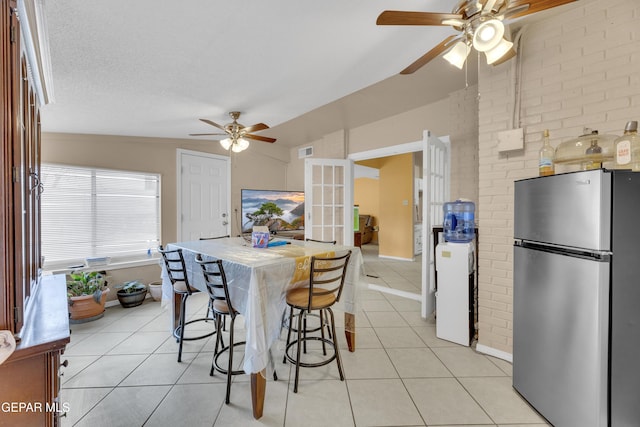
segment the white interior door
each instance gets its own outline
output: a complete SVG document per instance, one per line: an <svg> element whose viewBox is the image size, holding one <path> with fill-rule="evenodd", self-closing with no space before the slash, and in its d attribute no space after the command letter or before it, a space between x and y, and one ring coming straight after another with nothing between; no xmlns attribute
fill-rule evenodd
<svg viewBox="0 0 640 427"><path fill-rule="evenodd" d="M230 234L230 218L229 214L230 198L230 157L179 149L177 158L178 220L178 241L189 241L196 240L202 237L212 237Z"/></svg>
<svg viewBox="0 0 640 427"><path fill-rule="evenodd" d="M341 245L353 245L354 233L353 177L353 161L346 159L305 159L305 237L320 240L334 240Z"/></svg>
<svg viewBox="0 0 640 427"><path fill-rule="evenodd" d="M424 184L423 195L423 217L422 242L428 242L422 253L422 317L428 317L435 311L435 275L433 255L435 242L433 238L432 227L442 225L443 219L443 204L449 200L450 194L450 142L449 137L433 137L429 131L425 131L423 135L423 180Z"/></svg>

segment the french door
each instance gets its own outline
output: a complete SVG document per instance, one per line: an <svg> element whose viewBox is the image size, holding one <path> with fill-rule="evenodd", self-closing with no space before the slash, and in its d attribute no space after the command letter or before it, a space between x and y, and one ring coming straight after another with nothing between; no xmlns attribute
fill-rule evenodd
<svg viewBox="0 0 640 427"><path fill-rule="evenodd" d="M353 161L346 159L314 159L305 159L305 238L310 238L318 240L334 240L341 245L353 246L354 231L353 178Z"/></svg>
<svg viewBox="0 0 640 427"><path fill-rule="evenodd" d="M431 231L432 227L442 225L443 221L443 205L450 199L450 142L449 137L436 137L426 130L423 135L423 179L424 183L423 210L422 242L429 242L422 252L422 290L421 294L422 302L422 317L429 317L435 311L435 267L433 258L435 242Z"/></svg>

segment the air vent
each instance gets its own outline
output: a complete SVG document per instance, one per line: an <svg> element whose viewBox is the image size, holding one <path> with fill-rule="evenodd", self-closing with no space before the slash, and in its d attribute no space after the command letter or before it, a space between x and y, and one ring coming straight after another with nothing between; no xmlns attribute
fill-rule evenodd
<svg viewBox="0 0 640 427"><path fill-rule="evenodd" d="M298 155L299 159L300 159L313 156L313 147L311 146L308 147L300 148L298 152Z"/></svg>

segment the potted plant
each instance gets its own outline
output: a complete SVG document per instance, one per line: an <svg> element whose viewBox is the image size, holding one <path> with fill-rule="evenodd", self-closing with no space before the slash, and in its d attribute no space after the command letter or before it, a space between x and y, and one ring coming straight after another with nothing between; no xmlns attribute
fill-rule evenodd
<svg viewBox="0 0 640 427"><path fill-rule="evenodd" d="M147 288L145 284L137 280L136 280L126 282L118 287L117 296L122 307L127 308L134 307L142 304L146 296Z"/></svg>
<svg viewBox="0 0 640 427"><path fill-rule="evenodd" d="M97 319L103 316L105 308L106 295L109 291L107 286L106 273L97 271L89 272L84 271L82 272L73 272L68 275L67 282L68 307L71 323L81 323Z"/></svg>

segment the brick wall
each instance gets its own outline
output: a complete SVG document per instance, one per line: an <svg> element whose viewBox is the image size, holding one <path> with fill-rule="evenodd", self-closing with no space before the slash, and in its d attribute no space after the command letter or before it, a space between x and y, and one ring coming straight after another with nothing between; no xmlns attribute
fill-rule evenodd
<svg viewBox="0 0 640 427"><path fill-rule="evenodd" d="M544 21L526 26L520 43L521 67L520 107L513 115L515 102L515 59L496 67L481 64L479 76L479 196L478 217L480 232L479 267L479 349L508 359L512 352L512 297L513 282L512 259L513 227L513 182L518 179L537 176L538 151L541 145L543 129L549 129L552 146L581 135L584 126L620 136L627 120L640 120L640 1L635 0L581 1L558 8ZM510 128L524 128L525 150L503 154L497 152L497 132Z"/></svg>
<svg viewBox="0 0 640 427"><path fill-rule="evenodd" d="M478 188L477 184L478 170L478 117L477 90L462 90L451 93L448 99L448 109L443 112L446 116L446 122L448 126L448 134L451 139L451 173L450 194L452 200L462 198L471 200L478 204Z"/></svg>

